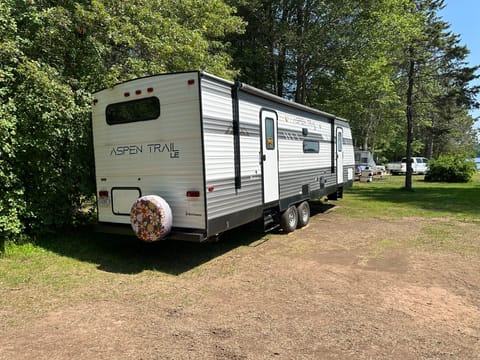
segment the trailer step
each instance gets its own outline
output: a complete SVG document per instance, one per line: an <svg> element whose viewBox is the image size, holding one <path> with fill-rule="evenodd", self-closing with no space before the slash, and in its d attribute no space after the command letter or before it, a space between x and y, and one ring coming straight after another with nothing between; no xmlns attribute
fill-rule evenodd
<svg viewBox="0 0 480 360"><path fill-rule="evenodd" d="M275 229L279 227L280 226L278 212L270 209L264 211L264 217L263 215L264 225L264 231L267 232Z"/></svg>

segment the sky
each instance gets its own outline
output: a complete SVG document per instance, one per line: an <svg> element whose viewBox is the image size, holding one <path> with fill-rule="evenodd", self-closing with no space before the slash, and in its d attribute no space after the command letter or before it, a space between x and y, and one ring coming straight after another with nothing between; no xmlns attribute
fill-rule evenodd
<svg viewBox="0 0 480 360"><path fill-rule="evenodd" d="M456 34L460 35L462 45L466 45L470 51L470 55L467 59L469 66L473 66L480 65L480 28L479 24L480 20L480 0L445 0L445 7L439 14L446 22L450 23L452 32ZM480 117L480 110L475 110L470 113L475 117ZM476 128L480 128L480 119L476 124ZM480 85L480 78L475 83L476 85ZM476 72L480 75L480 70Z"/></svg>

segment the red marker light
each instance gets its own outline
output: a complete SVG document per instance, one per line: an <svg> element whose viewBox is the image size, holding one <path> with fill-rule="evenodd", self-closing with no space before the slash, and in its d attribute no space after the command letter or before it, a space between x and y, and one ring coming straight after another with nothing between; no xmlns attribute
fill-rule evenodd
<svg viewBox="0 0 480 360"><path fill-rule="evenodd" d="M135 93L137 95L139 95L143 92L140 90L136 90Z"/></svg>
<svg viewBox="0 0 480 360"><path fill-rule="evenodd" d="M186 194L187 197L191 198L193 198L191 197L196 198L200 197L200 192L198 191L187 191Z"/></svg>
<svg viewBox="0 0 480 360"><path fill-rule="evenodd" d="M125 97L129 97L130 95L130 93L129 92L125 92L124 95Z"/></svg>
<svg viewBox="0 0 480 360"><path fill-rule="evenodd" d="M147 92L150 93L151 93L155 90L154 89L153 87L149 87L148 89L147 87Z"/></svg>
<svg viewBox="0 0 480 360"><path fill-rule="evenodd" d="M195 82L195 80L193 79L189 79L188 81L188 85L193 85Z"/></svg>
<svg viewBox="0 0 480 360"><path fill-rule="evenodd" d="M213 192L214 190L214 186L212 185L213 186L208 186L208 190L209 192Z"/></svg>
<svg viewBox="0 0 480 360"><path fill-rule="evenodd" d="M102 198L108 198L109 194L109 192L107 191L99 191L99 197Z"/></svg>

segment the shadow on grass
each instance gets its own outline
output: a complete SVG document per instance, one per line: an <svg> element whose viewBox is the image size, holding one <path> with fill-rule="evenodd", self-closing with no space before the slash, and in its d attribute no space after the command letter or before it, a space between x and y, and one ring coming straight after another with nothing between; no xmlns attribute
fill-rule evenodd
<svg viewBox="0 0 480 360"><path fill-rule="evenodd" d="M96 233L88 228L73 230L60 235L45 236L38 240L36 244L59 255L73 258L85 262L96 264L99 269L107 272L129 274L136 274L148 270L158 271L174 275L179 275L226 253L242 246L256 246L268 240L258 224L252 223L223 233L219 242L209 243L197 243L178 241L162 241L150 243L142 242L135 237L109 234ZM312 216L326 211L335 205L321 205L312 203Z"/></svg>
<svg viewBox="0 0 480 360"><path fill-rule="evenodd" d="M248 245L262 238L263 234L251 228L242 227L223 234L221 241L216 243L197 243L178 241L162 241L150 243L142 242L134 236L111 234L97 233L89 229L77 229L66 234L49 237L44 237L36 243L44 248L60 255L77 259L81 261L97 264L98 269L108 272L130 274L134 274L149 270L158 271L174 275L179 275L228 252L235 248Z"/></svg>

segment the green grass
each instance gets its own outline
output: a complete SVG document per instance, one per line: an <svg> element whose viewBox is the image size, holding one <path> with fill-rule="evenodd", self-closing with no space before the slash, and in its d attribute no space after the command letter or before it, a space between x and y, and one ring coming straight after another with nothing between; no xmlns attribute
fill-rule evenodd
<svg viewBox="0 0 480 360"><path fill-rule="evenodd" d="M353 187L347 191L346 195L340 204L342 205L340 211L351 217L361 217L391 219L410 217L424 217L428 218L445 217L474 222L480 222L480 175L476 175L473 181L468 183L429 183L423 181L423 176L413 176L413 191L406 191L404 188L405 176L389 176L381 180L376 180L372 183L364 183L356 182Z"/></svg>
<svg viewBox="0 0 480 360"><path fill-rule="evenodd" d="M65 293L76 287L87 286L91 283L112 281L118 274L130 277L136 277L137 281L147 281L148 277L162 277L166 280L182 275L192 276L203 269L202 265L232 250L241 251L243 247L263 241L265 235L247 228L225 233L220 244L199 244L180 242L164 242L145 244L130 237L96 234L87 229L45 236L33 243L18 244L7 242L4 256L0 258L0 287L37 289ZM408 244L400 244L393 234L376 244L372 244L374 253L382 253L391 247L406 246L473 254L480 254L480 201L480 174L472 182L465 184L425 183L422 176L414 176L413 193L403 190L404 176L390 177L370 183L355 183L353 188L347 191L343 199L338 202L338 214L347 218L377 219L387 221L413 217L427 221L420 234ZM466 225L460 229L459 223ZM141 279L137 274L143 274Z"/></svg>
<svg viewBox="0 0 480 360"><path fill-rule="evenodd" d="M47 287L53 290L66 290L80 283L87 282L95 273L94 268L90 266L83 266L79 268L79 264L76 259L66 256L59 256L59 254L51 251L37 244L28 243L24 244L16 244L7 242L4 257L0 259L0 285L12 288L25 286L34 287L38 285Z"/></svg>
<svg viewBox="0 0 480 360"><path fill-rule="evenodd" d="M395 247L419 248L431 251L441 251L465 255L480 255L480 174L477 174L471 183L431 183L423 181L423 176L413 176L413 191L404 190L405 176L390 176L372 183L355 183L353 188L349 189L339 204L338 212L352 218L377 219L387 221L393 221L405 219L421 222L420 233L401 243L395 239L395 234L387 234L391 238L372 243L371 247L374 254L382 254L385 249Z"/></svg>
<svg viewBox="0 0 480 360"><path fill-rule="evenodd" d="M443 222L427 225L422 228L422 233L410 243L414 247L437 251L441 251L469 256L469 255L480 256L480 222L475 225L452 221L448 222Z"/></svg>
<svg viewBox="0 0 480 360"><path fill-rule="evenodd" d="M193 274L201 269L202 265L234 249L241 251L242 246L247 246L264 238L264 234L248 228L224 233L222 242L204 244L184 242L168 242L144 243L132 236L123 236L94 233L87 228L56 235L45 235L33 243L17 244L13 242L6 242L4 256L0 256L0 288L4 286L9 288L26 287L32 288L41 285L57 291L67 291L72 287L86 285L97 280L102 279L110 281L112 276L119 274L131 277L140 274L144 277L154 276L167 278L187 274ZM143 281L138 276L137 281Z"/></svg>

